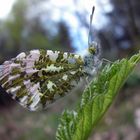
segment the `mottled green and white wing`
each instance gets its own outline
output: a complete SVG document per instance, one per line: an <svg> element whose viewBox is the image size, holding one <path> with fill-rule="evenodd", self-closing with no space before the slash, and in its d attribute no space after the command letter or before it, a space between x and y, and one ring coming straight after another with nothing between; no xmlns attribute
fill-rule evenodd
<svg viewBox="0 0 140 140"><path fill-rule="evenodd" d="M9 61L5 61L0 67L0 83L3 88L11 95L13 99L17 100L21 105L29 109L30 110L35 110L39 108L40 107L45 108L59 97L63 96L69 92L76 84L83 75L83 65L84 63L82 58L78 55L73 54L69 53L65 53L57 51L43 50L32 50L32 51L25 53L21 53L15 58Z"/></svg>

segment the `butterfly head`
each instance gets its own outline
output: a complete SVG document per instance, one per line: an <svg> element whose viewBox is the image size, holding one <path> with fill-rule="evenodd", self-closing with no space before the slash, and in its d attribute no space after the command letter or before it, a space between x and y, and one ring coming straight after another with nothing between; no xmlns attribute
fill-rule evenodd
<svg viewBox="0 0 140 140"><path fill-rule="evenodd" d="M89 75L94 75L97 71L97 69L101 66L100 53L100 49L99 45L95 42L93 40L92 44L91 42L88 48L88 50L84 57L84 69L85 73L87 73Z"/></svg>
<svg viewBox="0 0 140 140"><path fill-rule="evenodd" d="M98 49L98 44L97 43L93 41L94 42L90 43L88 50L89 54L94 55L96 55L99 51L98 52L99 47Z"/></svg>

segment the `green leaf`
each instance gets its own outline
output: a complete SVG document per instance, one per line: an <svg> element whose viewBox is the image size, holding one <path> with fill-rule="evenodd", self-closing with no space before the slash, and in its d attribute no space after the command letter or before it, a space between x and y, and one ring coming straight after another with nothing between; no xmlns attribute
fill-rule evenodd
<svg viewBox="0 0 140 140"><path fill-rule="evenodd" d="M94 78L90 84L83 93L80 105L77 109L76 111L64 111L61 118L60 123L57 130L56 137L57 140L87 140L91 132L96 126L105 113L108 109L114 100L118 92L125 82L135 67L136 65L140 60L140 53L137 53L139 54L133 56L129 59L122 59L120 62L119 60L115 62L111 65L107 64L101 71L98 76Z"/></svg>

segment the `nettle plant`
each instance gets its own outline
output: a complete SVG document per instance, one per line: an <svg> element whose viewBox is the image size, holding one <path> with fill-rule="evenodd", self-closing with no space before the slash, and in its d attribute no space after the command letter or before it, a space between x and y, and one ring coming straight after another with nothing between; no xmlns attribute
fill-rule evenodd
<svg viewBox="0 0 140 140"><path fill-rule="evenodd" d="M14 100L18 101L20 105L32 111L36 111L38 108L45 108L57 99L65 95L75 87L81 78L88 80L89 77L94 77L85 90L82 96L80 104L75 111L64 111L60 120L60 123L57 130L56 137L57 140L87 140L93 128L95 128L97 124L103 116L109 107L112 103L119 90L123 85L127 78L140 60L140 53L133 56L129 59L125 59L119 60L113 63L108 63L101 69L102 60L100 58L100 49L98 43L91 41L91 27L94 9L93 7L92 13L90 17L90 23L88 48L83 56L75 54L65 52L46 50L32 50L26 53L22 52L16 57L8 61L5 61L0 67L0 84L5 90Z"/></svg>
<svg viewBox="0 0 140 140"><path fill-rule="evenodd" d="M59 126L58 127L56 135L57 140L87 140L90 134L99 122L114 100L118 92L125 82L133 70L140 61L140 53L139 53L129 58L131 59L126 59L118 60L110 65L111 64L108 64L100 71L98 76L93 79L90 84L85 90L82 96L82 98L80 104L76 110L70 111L68 110L64 111L61 117Z"/></svg>

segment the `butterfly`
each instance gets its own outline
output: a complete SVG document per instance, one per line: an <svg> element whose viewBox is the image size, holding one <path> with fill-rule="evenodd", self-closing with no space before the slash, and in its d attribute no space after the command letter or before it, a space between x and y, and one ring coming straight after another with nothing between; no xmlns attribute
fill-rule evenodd
<svg viewBox="0 0 140 140"><path fill-rule="evenodd" d="M99 58L100 53L98 44L95 42L89 42L89 46L88 48L83 56L76 54L66 52L46 50L32 50L28 52L23 52L14 58L8 61L5 61L0 67L0 84L13 99L19 102L19 104L28 109L34 111L41 107L42 108L46 108L50 104L60 97L64 96L72 90L76 86L80 79L85 77L85 76L89 77L93 76L99 67L101 62ZM93 11L92 9L91 21L92 22Z"/></svg>

